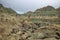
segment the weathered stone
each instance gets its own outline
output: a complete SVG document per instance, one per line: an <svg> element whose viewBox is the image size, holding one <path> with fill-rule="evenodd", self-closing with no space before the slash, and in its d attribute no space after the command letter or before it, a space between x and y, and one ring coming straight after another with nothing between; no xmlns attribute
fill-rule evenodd
<svg viewBox="0 0 60 40"><path fill-rule="evenodd" d="M46 38L43 40L58 40L55 38Z"/></svg>

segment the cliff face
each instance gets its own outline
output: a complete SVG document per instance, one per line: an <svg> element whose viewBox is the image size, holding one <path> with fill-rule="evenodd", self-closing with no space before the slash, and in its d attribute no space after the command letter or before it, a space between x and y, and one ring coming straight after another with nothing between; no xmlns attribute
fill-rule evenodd
<svg viewBox="0 0 60 40"><path fill-rule="evenodd" d="M38 9L34 12L32 12L30 11L24 14L19 14L21 15L18 14L13 10L9 8L5 8L4 6L0 4L0 40L60 40L60 18L59 20L60 16L59 18L60 13L60 9L58 8L59 9L52 8L54 7L49 6L39 9Z"/></svg>

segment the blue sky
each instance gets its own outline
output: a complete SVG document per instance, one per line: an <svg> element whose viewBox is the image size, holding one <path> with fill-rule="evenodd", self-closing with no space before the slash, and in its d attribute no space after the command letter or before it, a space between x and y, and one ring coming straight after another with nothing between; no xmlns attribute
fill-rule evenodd
<svg viewBox="0 0 60 40"><path fill-rule="evenodd" d="M0 0L0 3L4 5L5 7L9 7L17 11L18 13L21 12L21 13L29 11L33 11L39 8L41 8L45 6L50 5L56 8L60 7L60 0Z"/></svg>

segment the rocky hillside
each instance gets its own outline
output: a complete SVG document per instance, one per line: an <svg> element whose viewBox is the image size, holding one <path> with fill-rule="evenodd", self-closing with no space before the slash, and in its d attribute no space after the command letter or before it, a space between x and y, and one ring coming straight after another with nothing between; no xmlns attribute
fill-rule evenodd
<svg viewBox="0 0 60 40"><path fill-rule="evenodd" d="M42 8L38 9L34 12L32 12L30 11L24 14L20 14L20 15L15 12L15 11L10 8L6 8L2 5L0 3L0 40L60 40L60 18L59 20L60 16L59 17L60 13L60 8L56 9L53 7L49 6Z"/></svg>
<svg viewBox="0 0 60 40"><path fill-rule="evenodd" d="M51 6L46 6L48 7L45 7L38 9L33 12L30 11L22 15L26 16L24 17L29 17L32 22L37 23L38 21L38 23L42 22L46 22L59 24L60 22L60 18L59 20L60 16L59 18L60 14L60 8L55 9L55 8Z"/></svg>

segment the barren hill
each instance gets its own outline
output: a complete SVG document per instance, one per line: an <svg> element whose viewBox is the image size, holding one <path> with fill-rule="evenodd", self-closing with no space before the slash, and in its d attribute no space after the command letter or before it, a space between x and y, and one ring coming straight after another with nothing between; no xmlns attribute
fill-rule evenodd
<svg viewBox="0 0 60 40"><path fill-rule="evenodd" d="M59 17L60 13L60 8L56 9L54 7L50 6L45 7L40 9L38 9L34 12L32 12L30 11L24 14L18 14L13 10L10 8L8 8L4 7L1 3L0 6L0 40L60 40L60 18L59 20L60 16Z"/></svg>

